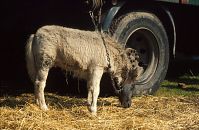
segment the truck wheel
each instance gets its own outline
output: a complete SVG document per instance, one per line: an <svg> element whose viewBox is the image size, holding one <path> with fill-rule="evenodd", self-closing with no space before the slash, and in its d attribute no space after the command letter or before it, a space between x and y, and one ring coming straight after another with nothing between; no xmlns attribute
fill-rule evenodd
<svg viewBox="0 0 199 130"><path fill-rule="evenodd" d="M140 58L139 62L139 66L143 68L143 70L141 74L137 79L135 88L133 92L134 95L152 94L157 91L160 85L160 84L164 79L167 72L169 60L169 47L168 38L165 30L161 22L154 14L145 12L133 12L126 14L114 20L110 28L110 35L118 42L124 44L125 47L130 47L136 49L138 53Z"/></svg>

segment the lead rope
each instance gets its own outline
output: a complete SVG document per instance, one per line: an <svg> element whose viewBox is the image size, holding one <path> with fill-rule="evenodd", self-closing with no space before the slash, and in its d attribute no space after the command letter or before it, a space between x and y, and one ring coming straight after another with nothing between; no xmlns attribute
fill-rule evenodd
<svg viewBox="0 0 199 130"><path fill-rule="evenodd" d="M102 33L100 33L101 37L102 38L104 47L105 47L106 55L108 63L108 74L110 75L111 81L113 87L115 92L118 91L122 90L121 89L117 87L116 86L115 81L113 77L113 72L111 72L111 67L110 60L110 56L108 52L108 48L107 48L103 35L102 37Z"/></svg>
<svg viewBox="0 0 199 130"><path fill-rule="evenodd" d="M99 33L98 26L96 23L94 16L93 11L89 11L89 14L92 20L93 24L95 28L95 31L98 31Z"/></svg>
<svg viewBox="0 0 199 130"><path fill-rule="evenodd" d="M105 47L106 55L108 63L108 74L110 75L111 81L113 87L115 92L118 91L120 92L122 90L119 88L117 88L113 77L113 72L111 72L111 71L110 56L108 50L108 48L107 48L105 40L102 34L102 31L99 31L98 25L100 25L101 17L101 8L103 7L100 7L98 14L99 15L98 19L98 23L97 25L94 17L93 11L89 11L90 16L92 20L93 24L95 27L95 31L97 31L100 35L102 39L104 47Z"/></svg>

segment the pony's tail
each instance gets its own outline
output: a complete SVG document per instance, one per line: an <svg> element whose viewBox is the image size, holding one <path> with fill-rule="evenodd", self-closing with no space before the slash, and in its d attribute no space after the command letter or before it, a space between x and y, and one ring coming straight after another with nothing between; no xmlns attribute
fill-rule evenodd
<svg viewBox="0 0 199 130"><path fill-rule="evenodd" d="M27 70L31 80L32 80L33 84L35 79L36 74L35 65L34 57L32 49L32 46L34 38L34 34L31 34L31 35L27 41L26 46L26 60Z"/></svg>

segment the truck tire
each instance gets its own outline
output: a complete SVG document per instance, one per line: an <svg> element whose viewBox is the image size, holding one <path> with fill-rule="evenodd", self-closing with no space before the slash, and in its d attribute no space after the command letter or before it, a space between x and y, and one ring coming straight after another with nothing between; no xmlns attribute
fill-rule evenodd
<svg viewBox="0 0 199 130"><path fill-rule="evenodd" d="M140 58L139 60L139 64L143 69L144 70L141 74L137 79L134 91L133 92L134 95L153 94L157 91L160 85L160 84L164 79L167 72L169 61L169 44L167 35L165 30L161 22L154 14L146 12L132 12L121 16L113 21L110 28L110 35L119 43L124 44L125 47L130 47L136 49L138 53Z"/></svg>

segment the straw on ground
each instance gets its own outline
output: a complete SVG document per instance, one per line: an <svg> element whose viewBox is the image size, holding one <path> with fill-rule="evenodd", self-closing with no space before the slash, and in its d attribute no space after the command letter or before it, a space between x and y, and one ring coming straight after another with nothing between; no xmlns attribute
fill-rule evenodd
<svg viewBox="0 0 199 130"><path fill-rule="evenodd" d="M98 114L97 118L92 117L87 110L86 105L86 98L79 98L64 96L60 96L55 94L47 93L46 97L50 110L46 112L41 111L34 103L34 98L33 94L25 94L15 97L0 97L0 129L12 130L13 129L21 130L26 129L36 129L41 130L45 129L60 130L68 130L77 129L88 130L111 129L109 130L139 129L143 130L148 129L161 129L169 130L173 129L178 130L195 129L195 130L199 129L199 96L189 97L163 97L147 96L137 97L133 99L133 106L128 109L121 108L118 101L115 97L103 98L99 98L98 103L99 107L98 110Z"/></svg>

